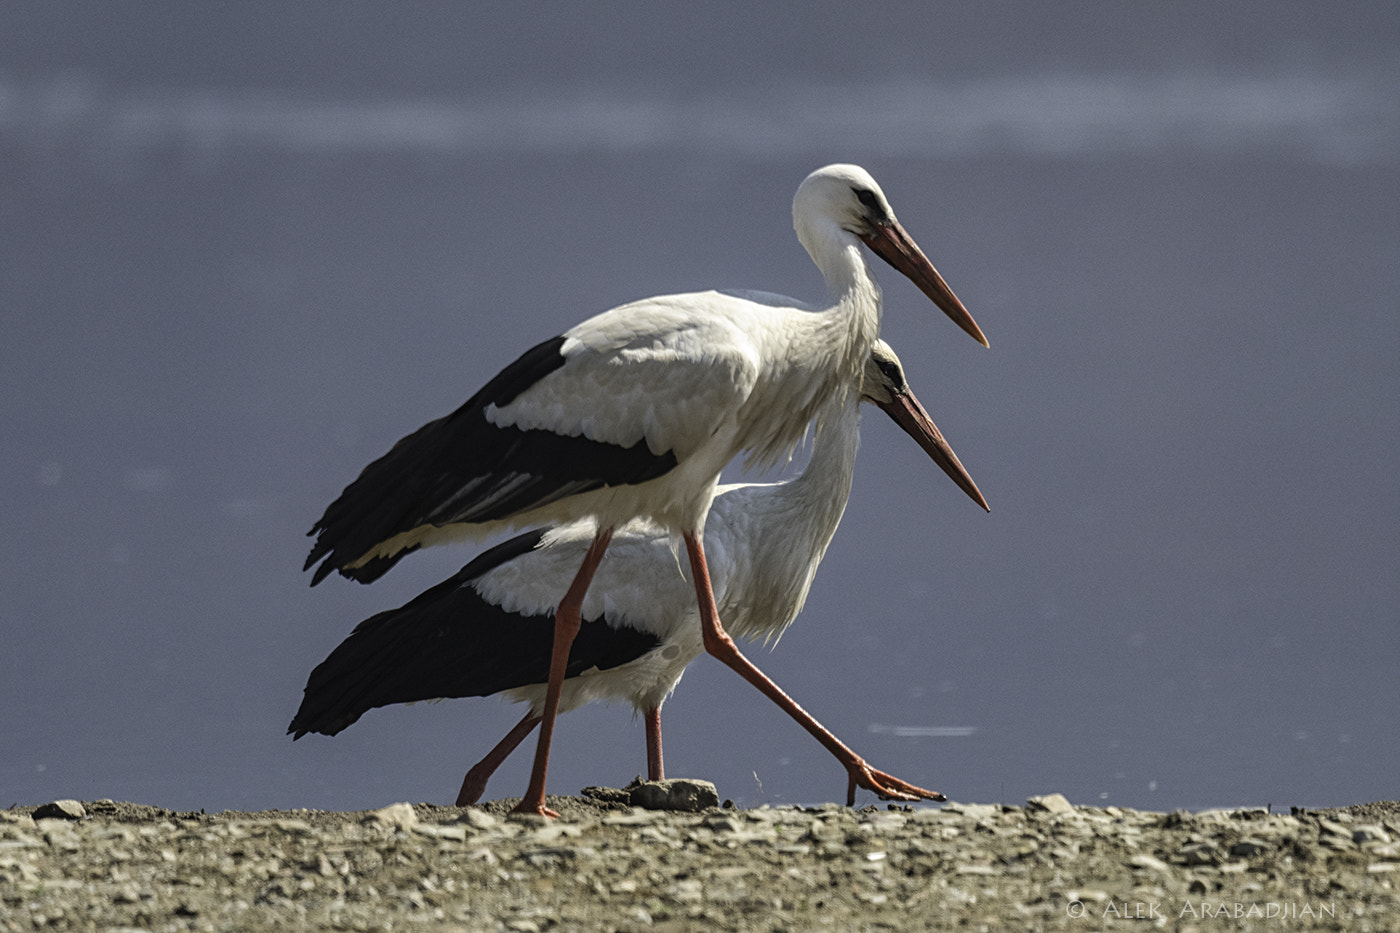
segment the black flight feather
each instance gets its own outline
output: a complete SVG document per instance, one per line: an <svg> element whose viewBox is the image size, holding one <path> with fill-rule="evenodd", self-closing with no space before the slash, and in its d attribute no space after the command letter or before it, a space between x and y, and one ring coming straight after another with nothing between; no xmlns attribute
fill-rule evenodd
<svg viewBox="0 0 1400 933"><path fill-rule="evenodd" d="M608 486L637 484L659 477L677 465L674 452L652 453L643 439L629 447L546 431L499 427L486 420L485 408L504 405L566 363L561 351L566 338L560 335L534 347L502 371L454 413L427 424L396 443L389 452L367 466L326 510L309 534L316 537L304 570L325 558L312 577L313 586L333 571L367 584L385 574L407 551L375 558L356 568L349 567L382 542L418 527L494 521L574 495Z"/></svg>
<svg viewBox="0 0 1400 933"><path fill-rule="evenodd" d="M334 736L370 709L391 704L433 699L492 695L502 690L547 682L554 635L554 613L532 616L510 613L483 599L472 585L484 573L536 548L544 532L536 530L517 536L483 553L452 577L398 608L365 619L310 675L301 705L287 731L298 738L311 731ZM661 645L657 636L624 626L614 627L604 619L584 623L572 646L565 677L574 677L594 667L605 670L636 659Z"/></svg>

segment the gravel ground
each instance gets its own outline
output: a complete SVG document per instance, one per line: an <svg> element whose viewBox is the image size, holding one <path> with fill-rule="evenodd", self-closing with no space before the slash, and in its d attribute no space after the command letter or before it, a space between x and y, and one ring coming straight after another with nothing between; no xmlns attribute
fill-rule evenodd
<svg viewBox="0 0 1400 933"><path fill-rule="evenodd" d="M593 797L548 798L560 820L507 817L511 799L471 808L399 804L370 812L297 811L193 813L127 803L66 801L0 811L0 930L461 930L546 931L739 930L1096 930L1108 928L1190 930L1400 930L1400 802L1277 815L1258 810L1166 813L1072 806L1060 795L1032 798L1024 807L950 803L940 808L707 808L694 812L654 811L626 805L630 791L587 790Z"/></svg>

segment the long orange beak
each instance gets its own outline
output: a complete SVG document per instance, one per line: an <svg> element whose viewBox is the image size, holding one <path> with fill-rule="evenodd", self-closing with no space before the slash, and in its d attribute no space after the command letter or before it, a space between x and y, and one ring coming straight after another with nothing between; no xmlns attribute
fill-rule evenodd
<svg viewBox="0 0 1400 933"><path fill-rule="evenodd" d="M989 342L976 322L919 247L897 221L879 225L872 234L860 237L868 247L893 267L908 278L936 304L958 326L984 346L989 347Z"/></svg>
<svg viewBox="0 0 1400 933"><path fill-rule="evenodd" d="M895 393L891 401L875 403L884 411L929 454L934 461L969 497L986 511L990 511L988 504L970 475L960 462L957 456L912 391Z"/></svg>

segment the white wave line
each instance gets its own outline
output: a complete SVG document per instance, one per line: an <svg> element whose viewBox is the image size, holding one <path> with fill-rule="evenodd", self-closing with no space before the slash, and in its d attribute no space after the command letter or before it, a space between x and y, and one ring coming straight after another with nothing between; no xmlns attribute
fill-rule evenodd
<svg viewBox="0 0 1400 933"><path fill-rule="evenodd" d="M868 727L868 731L874 734L886 734L901 737L965 737L973 735L977 730L972 726L927 726L905 725L888 725L876 723L871 723Z"/></svg>
<svg viewBox="0 0 1400 933"><path fill-rule="evenodd" d="M116 89L78 78L21 83L0 78L0 137L49 151L73 147L129 156L174 146L207 153L243 147L304 153L343 152L471 153L621 151L679 148L763 157L789 155L859 141L863 151L955 157L1001 153L1065 157L1186 150L1206 153L1275 150L1327 161L1366 162L1395 159L1400 150L1400 114L1386 81L1368 77L1287 76L1231 78L1200 75L1043 75L951 83L907 81L861 86L789 86L743 101L722 95L674 96L599 89L501 94L458 99L333 100L289 93L224 90Z"/></svg>

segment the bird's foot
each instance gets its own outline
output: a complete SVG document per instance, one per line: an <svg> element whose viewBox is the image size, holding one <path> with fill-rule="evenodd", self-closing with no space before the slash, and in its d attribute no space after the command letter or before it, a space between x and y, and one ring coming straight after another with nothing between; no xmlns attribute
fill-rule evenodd
<svg viewBox="0 0 1400 933"><path fill-rule="evenodd" d="M524 799L513 808L510 813L532 814L542 816L551 819L555 819L559 818L559 813L545 805L542 801L537 804L528 804Z"/></svg>
<svg viewBox="0 0 1400 933"><path fill-rule="evenodd" d="M861 787L874 792L881 800L894 800L911 802L920 800L945 801L946 797L941 793L924 789L894 777L889 774L871 767L861 759L847 765L849 777L847 806L854 806L856 787Z"/></svg>

